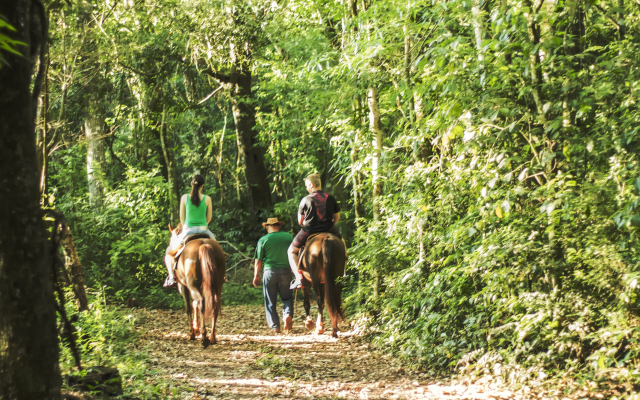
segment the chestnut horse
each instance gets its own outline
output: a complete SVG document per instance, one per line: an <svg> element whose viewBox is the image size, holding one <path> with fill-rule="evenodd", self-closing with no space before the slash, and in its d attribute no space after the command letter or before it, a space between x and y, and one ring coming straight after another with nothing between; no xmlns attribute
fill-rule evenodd
<svg viewBox="0 0 640 400"><path fill-rule="evenodd" d="M323 333L323 312L325 301L333 328L332 337L337 338L339 319L344 319L344 313L342 307L342 284L340 278L344 277L346 258L344 244L340 238L330 233L321 233L309 238L306 244L300 265L304 278L312 283L318 306L318 317L315 325L317 334ZM307 314L307 320L304 324L311 330L314 324L308 314L309 288L304 288L303 292L305 296L305 310Z"/></svg>
<svg viewBox="0 0 640 400"><path fill-rule="evenodd" d="M221 306L221 294L226 272L226 262L225 253L217 241L207 238L195 238L186 243L185 247L175 267L175 275L178 281L178 290L182 295L185 302L185 308L190 328L190 340L195 340L197 333L203 335L201 340L203 347L217 343L216 332L216 324ZM211 336L207 337L205 318L211 318ZM170 227L172 234L172 245L177 238L177 232Z"/></svg>

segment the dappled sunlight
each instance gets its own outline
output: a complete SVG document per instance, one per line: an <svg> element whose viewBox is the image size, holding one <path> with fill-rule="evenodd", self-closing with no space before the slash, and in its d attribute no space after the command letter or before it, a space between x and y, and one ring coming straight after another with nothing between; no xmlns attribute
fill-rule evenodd
<svg viewBox="0 0 640 400"><path fill-rule="evenodd" d="M54 320L51 272L83 310L93 300L103 310L127 306L137 321L113 321L68 305L68 317L77 319L83 364L120 364L133 398L189 397L217 397L448 398L498 398L506 396L494 382L539 397L640 397L640 0L557 1L227 0L11 0L0 6L0 142L4 236L0 235L0 295L9 338L17 337L15 366L34 359L52 371L54 355L41 351L36 338L55 348L56 328L34 330L11 315L39 315L38 324ZM281 295L288 299L288 265L296 269L294 253L310 233L329 230L339 234L347 247L344 271L340 241L319 241L298 253L303 271L314 272L308 255L322 254L324 270L311 280L335 313L340 299L354 321L342 322L338 336L327 320L322 335L305 330L301 293L297 290L293 331L288 336L267 330L264 307L256 306L275 284L266 270L282 268ZM179 292L162 288L172 284L172 251L165 251L180 222L181 233L211 231L227 255L209 264L205 245L199 271L176 277L191 290L205 281L224 282L217 342L204 350L207 340L193 340L185 314L158 310L184 308ZM299 239L268 250L260 240L276 225ZM62 365L70 368L74 336L68 325L60 323ZM432 380L453 374L465 375L466 383ZM0 378L9 385L41 379L27 370L24 381ZM5 301L18 287L25 301ZM209 284L201 286L206 304L212 302ZM43 275L41 257L55 268ZM45 232L52 249L43 253ZM400 362L422 370L408 371Z"/></svg>
<svg viewBox="0 0 640 400"><path fill-rule="evenodd" d="M339 339L332 338L329 332L319 335L305 329L300 314L295 318L292 333L278 334L267 329L262 306L232 306L223 308L223 317L218 321L217 344L203 349L199 341L188 341L186 320L179 311L139 310L135 312L138 331L142 334L143 342L154 366L164 378L191 387L199 398L259 399L276 397L320 399L324 398L355 399L456 399L460 398L477 399L518 398L494 386L465 383L440 382L427 378L427 374L407 370L393 357L372 352L369 345L359 339L359 335L351 331L344 331ZM295 312L302 312L301 306Z"/></svg>

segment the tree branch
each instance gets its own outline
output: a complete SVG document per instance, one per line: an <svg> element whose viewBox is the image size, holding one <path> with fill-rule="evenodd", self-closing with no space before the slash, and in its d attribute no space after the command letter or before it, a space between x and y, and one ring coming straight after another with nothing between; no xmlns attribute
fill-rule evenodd
<svg viewBox="0 0 640 400"><path fill-rule="evenodd" d="M207 96L201 100L197 103L199 105L203 103L209 99L216 93L224 87L221 84L220 86Z"/></svg>
<svg viewBox="0 0 640 400"><path fill-rule="evenodd" d="M115 141L115 130L116 129L112 130L111 134L107 135L107 137L110 137L109 148L111 156L117 161L126 169L128 168L128 165L121 160L115 153L113 149L113 145Z"/></svg>
<svg viewBox="0 0 640 400"><path fill-rule="evenodd" d="M239 249L229 242L227 241L218 241L219 244L224 244L228 245L238 252L239 253L248 260L252 260L253 258L240 251Z"/></svg>
<svg viewBox="0 0 640 400"><path fill-rule="evenodd" d="M149 77L154 77L158 75L162 71L158 71L154 73L146 73L129 66L126 65L120 61L118 61L118 64L126 69L127 69L137 74L142 75Z"/></svg>
<svg viewBox="0 0 640 400"><path fill-rule="evenodd" d="M210 69L209 69L201 71L213 78L221 85L224 83L231 83L232 81L231 75L222 74L222 73L214 71Z"/></svg>
<svg viewBox="0 0 640 400"><path fill-rule="evenodd" d="M603 13L602 14L615 24L618 29L622 28L621 27L615 20L614 18L610 17L602 7L596 4L593 4L591 5Z"/></svg>

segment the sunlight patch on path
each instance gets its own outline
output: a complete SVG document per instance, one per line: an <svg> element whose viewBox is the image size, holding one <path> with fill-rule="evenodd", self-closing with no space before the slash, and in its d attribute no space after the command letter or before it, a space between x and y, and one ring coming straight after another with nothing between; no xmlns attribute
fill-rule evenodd
<svg viewBox="0 0 640 400"><path fill-rule="evenodd" d="M142 345L146 347L155 368L166 378L192 387L195 394L184 395L189 399L257 399L293 398L316 399L486 399L518 399L513 394L480 385L455 384L428 379L425 374L405 370L399 361L388 355L372 352L367 344L359 341L358 336L349 331L336 340L327 333L321 335L309 334L298 317L291 334L275 334L266 328L263 308L258 306L223 307L225 317L219 320L218 343L204 350L198 341L189 341L186 320L181 312L136 309L137 329L142 335Z"/></svg>

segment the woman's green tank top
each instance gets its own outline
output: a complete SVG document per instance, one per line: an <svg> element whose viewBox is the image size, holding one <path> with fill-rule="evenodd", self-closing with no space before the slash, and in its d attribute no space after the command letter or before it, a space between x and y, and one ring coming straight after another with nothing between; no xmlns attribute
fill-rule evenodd
<svg viewBox="0 0 640 400"><path fill-rule="evenodd" d="M190 195L187 195L187 199L185 207L185 224L187 227L204 226L208 225L207 224L206 218L207 214L206 197L205 195L198 206L193 205L190 199Z"/></svg>

